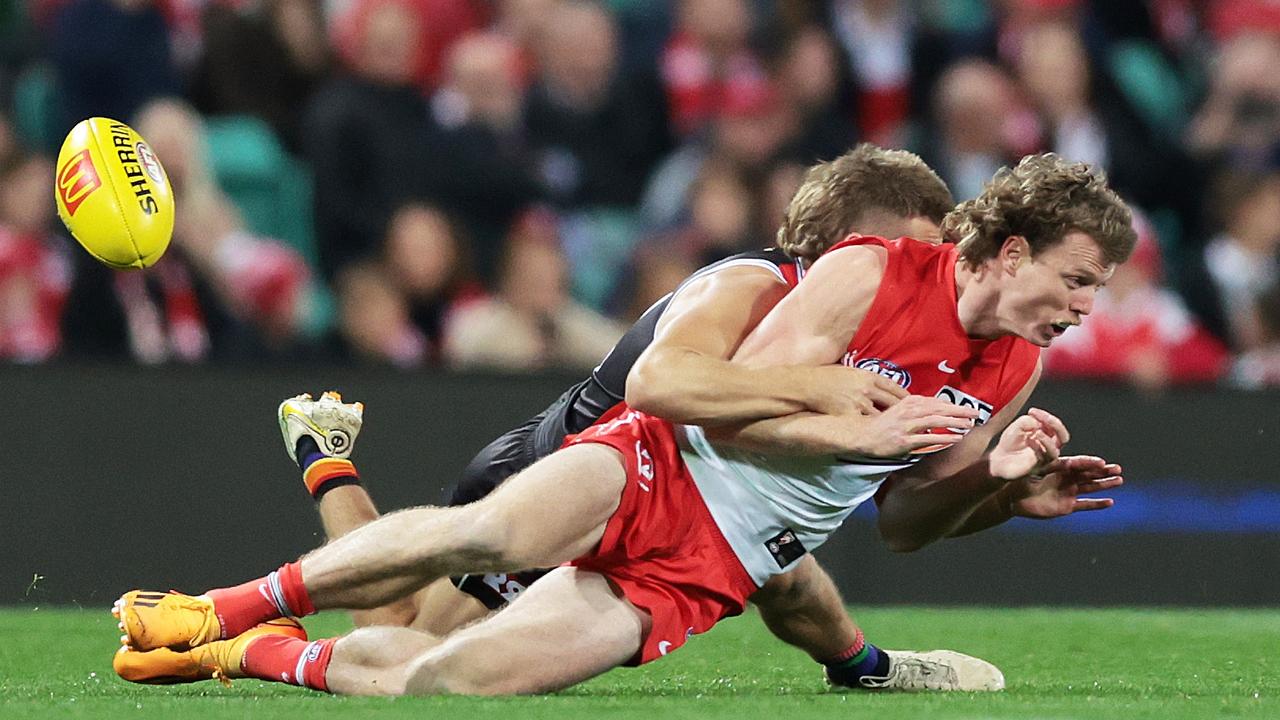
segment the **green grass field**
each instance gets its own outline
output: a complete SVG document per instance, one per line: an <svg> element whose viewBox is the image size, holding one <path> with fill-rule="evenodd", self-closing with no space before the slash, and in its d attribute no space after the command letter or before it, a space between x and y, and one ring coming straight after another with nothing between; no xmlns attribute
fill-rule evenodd
<svg viewBox="0 0 1280 720"><path fill-rule="evenodd" d="M555 696L527 698L336 698L293 687L241 680L228 690L214 683L165 687L134 686L116 679L109 666L118 633L105 607L98 611L22 608L0 609L0 718L90 718L309 719L376 717L388 720L457 717L591 719L600 717L659 718L793 718L838 717L951 719L956 718L1109 718L1174 720L1179 718L1280 717L1280 611L981 609L867 609L856 612L872 641L887 647L950 647L987 658L1004 669L1009 686L1004 693L984 695L929 695L838 693L827 690L815 663L770 639L755 615L729 620L668 658L639 669L622 669ZM348 627L344 616L314 618L307 626L314 636L340 632Z"/></svg>

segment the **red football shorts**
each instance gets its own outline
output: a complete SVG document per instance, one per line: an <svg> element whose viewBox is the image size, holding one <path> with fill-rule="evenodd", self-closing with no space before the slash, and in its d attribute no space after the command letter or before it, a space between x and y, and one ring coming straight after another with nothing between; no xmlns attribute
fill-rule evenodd
<svg viewBox="0 0 1280 720"><path fill-rule="evenodd" d="M631 603L650 614L652 626L631 666L652 661L683 645L690 636L707 631L722 618L741 614L748 597L758 589L719 531L681 457L670 422L623 407L620 412L566 441L564 446L597 442L617 449L625 458L627 477L620 504L608 522L599 546L591 553L569 564L601 574L614 583Z"/></svg>

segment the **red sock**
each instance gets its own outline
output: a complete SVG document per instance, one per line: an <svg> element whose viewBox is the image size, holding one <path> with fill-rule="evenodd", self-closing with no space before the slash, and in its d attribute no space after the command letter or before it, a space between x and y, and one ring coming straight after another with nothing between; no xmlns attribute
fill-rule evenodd
<svg viewBox="0 0 1280 720"><path fill-rule="evenodd" d="M826 660L824 664L836 664L843 663L857 656L865 648L865 641L863 631L859 627L856 631L855 640L851 646L830 660Z"/></svg>
<svg viewBox="0 0 1280 720"><path fill-rule="evenodd" d="M315 610L302 579L300 561L287 564L264 577L230 588L211 590L207 594L214 603L214 609L221 626L223 638L232 638L265 621L281 617L300 617L313 614Z"/></svg>
<svg viewBox="0 0 1280 720"><path fill-rule="evenodd" d="M337 638L331 638L310 642L294 637L266 635L249 643L242 661L242 671L249 677L298 685L321 691L328 692L326 674Z"/></svg>

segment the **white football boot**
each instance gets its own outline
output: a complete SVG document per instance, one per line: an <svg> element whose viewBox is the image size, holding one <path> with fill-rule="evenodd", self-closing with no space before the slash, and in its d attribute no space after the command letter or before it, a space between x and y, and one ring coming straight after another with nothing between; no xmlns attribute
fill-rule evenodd
<svg viewBox="0 0 1280 720"><path fill-rule="evenodd" d="M278 408L278 420L288 455L297 463L296 448L298 440L306 434L314 439L322 453L329 457L345 459L349 457L362 426L363 403L343 403L339 392L325 391L319 400L314 400L306 393L284 400Z"/></svg>
<svg viewBox="0 0 1280 720"><path fill-rule="evenodd" d="M999 691L1005 687L1004 675L997 667L981 659L949 650L915 651L881 650L889 655L890 663L887 675L883 677L862 677L859 682L863 688L877 690L890 690L914 692L923 691L952 691L975 692Z"/></svg>

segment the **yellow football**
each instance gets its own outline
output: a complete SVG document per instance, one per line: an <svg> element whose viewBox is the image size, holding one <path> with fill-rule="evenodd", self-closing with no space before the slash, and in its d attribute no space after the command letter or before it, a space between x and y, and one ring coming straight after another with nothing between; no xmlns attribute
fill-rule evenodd
<svg viewBox="0 0 1280 720"><path fill-rule="evenodd" d="M61 148L56 166L55 191L58 214L69 231L88 252L103 263L115 268L144 268L156 263L168 246L173 232L175 206L168 177L152 150L133 129L121 122L107 118L93 117L80 122L70 131Z"/></svg>

